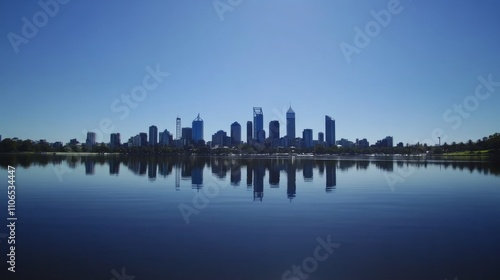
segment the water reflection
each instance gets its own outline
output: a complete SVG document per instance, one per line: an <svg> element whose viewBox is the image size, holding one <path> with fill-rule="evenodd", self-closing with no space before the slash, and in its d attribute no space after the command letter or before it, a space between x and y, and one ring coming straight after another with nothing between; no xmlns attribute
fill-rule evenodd
<svg viewBox="0 0 500 280"><path fill-rule="evenodd" d="M344 158L319 160L321 159L298 158L293 160L286 158L254 159L244 158L240 159L224 157L174 157L140 156L85 156L35 155L0 155L0 168L7 169L7 165L26 167L34 166L65 165L71 169L76 169L83 164L85 175L95 175L96 165L103 166L107 164L109 168L109 175L118 176L124 171L119 167L124 166L129 171L138 176L146 176L151 181L155 181L159 175L165 178L175 175L175 187L179 190L181 180L190 181L194 189L200 189L203 185L203 176L205 168L209 169L213 176L222 180L226 180L229 172L231 186L239 186L242 179L242 172L246 172L246 184L248 189L253 191L255 200L262 200L265 176L268 176L268 183L271 188L279 188L281 175L286 174L288 198L293 199L296 194L296 180L297 172L302 173L302 177L305 182L311 182L315 180L315 172L326 184L326 193L334 190L337 184L337 172L343 172L351 169L360 170L367 170L373 168L388 172L394 172L395 168L426 168L437 165L441 168L481 173L479 174L500 176L500 165L496 162L476 161L413 159L412 160L371 158L356 159Z"/></svg>

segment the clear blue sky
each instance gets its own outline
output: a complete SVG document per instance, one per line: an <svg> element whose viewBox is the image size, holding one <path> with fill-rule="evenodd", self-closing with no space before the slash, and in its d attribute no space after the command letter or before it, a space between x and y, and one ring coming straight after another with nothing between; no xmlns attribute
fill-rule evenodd
<svg viewBox="0 0 500 280"><path fill-rule="evenodd" d="M101 119L109 118L124 140L140 132L146 132L151 123L174 133L176 116L181 116L183 126L191 126L191 122L199 112L205 123L205 141L219 129L228 131L231 123L237 120L242 126L242 139L246 138L246 121L252 120L252 106L263 107L266 131L270 120L278 119L281 123L281 134L285 135L284 113L290 103L296 114L297 135L301 135L304 128L312 128L316 139L317 133L324 130L324 114L335 117L337 139L367 138L371 143L391 134L396 142L411 143L431 137L434 129L441 128L448 137L447 142L473 140L500 131L500 86L484 100L480 100L478 109L467 111L468 119L452 111L445 122L442 114L469 99L479 85L478 77L492 75L493 81L500 81L500 21L498 0L458 1L404 0L400 2L400 9L360 53L351 55L349 64L340 47L341 42L354 45L355 25L363 29L373 18L369 11L387 9L389 0L336 1L316 0L243 1L220 18L211 0L171 1L83 1L71 0L42 26L34 37L19 45L17 55L8 36L10 31L22 37L23 16L33 23L33 15L42 9L36 1L9 1L0 2L0 103L0 134L3 138L14 137L68 142L72 137L84 141L83 131L98 128ZM170 73L161 83L122 120L119 113L112 111L111 104L123 94L129 94L135 86L141 85L148 65Z"/></svg>

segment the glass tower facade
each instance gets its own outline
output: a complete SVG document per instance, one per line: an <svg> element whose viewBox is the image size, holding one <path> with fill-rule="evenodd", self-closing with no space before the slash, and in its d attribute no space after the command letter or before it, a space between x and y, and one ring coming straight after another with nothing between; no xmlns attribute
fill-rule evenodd
<svg viewBox="0 0 500 280"><path fill-rule="evenodd" d="M204 124L202 119L201 119L199 113L197 117L197 118L194 119L192 123L192 139L195 144L199 142L200 141L204 140L203 137L203 130Z"/></svg>

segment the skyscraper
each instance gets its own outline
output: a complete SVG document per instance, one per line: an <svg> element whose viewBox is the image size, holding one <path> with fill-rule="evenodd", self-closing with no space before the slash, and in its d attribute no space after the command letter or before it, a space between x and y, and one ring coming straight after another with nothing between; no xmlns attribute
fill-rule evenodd
<svg viewBox="0 0 500 280"><path fill-rule="evenodd" d="M148 142L147 139L147 135L148 137L147 133L142 132L144 133L139 133L140 142L140 146L145 147L143 146L147 146Z"/></svg>
<svg viewBox="0 0 500 280"><path fill-rule="evenodd" d="M326 140L327 146L331 146L335 145L336 140L335 135L335 120L330 117L331 116L326 115L325 118L325 128Z"/></svg>
<svg viewBox="0 0 500 280"><path fill-rule="evenodd" d="M181 120L178 116L176 119L176 140L182 139L181 138Z"/></svg>
<svg viewBox="0 0 500 280"><path fill-rule="evenodd" d="M160 132L161 138L160 136L159 143L160 144L166 146L171 144L170 141L170 136L171 136L168 130L166 129L162 132Z"/></svg>
<svg viewBox="0 0 500 280"><path fill-rule="evenodd" d="M184 127L183 129L182 127L182 131L181 138L188 141L191 141L192 137L192 128L188 127Z"/></svg>
<svg viewBox="0 0 500 280"><path fill-rule="evenodd" d="M96 133L94 132L87 132L86 145L90 147L93 147L96 143Z"/></svg>
<svg viewBox="0 0 500 280"><path fill-rule="evenodd" d="M230 133L231 141L231 145L239 145L241 142L241 125L237 122L233 122L235 123L231 124Z"/></svg>
<svg viewBox="0 0 500 280"><path fill-rule="evenodd" d="M296 138L295 119L295 114L291 107L290 105L290 107L286 114L287 124L287 138L291 139L291 140Z"/></svg>
<svg viewBox="0 0 500 280"><path fill-rule="evenodd" d="M281 138L280 137L280 127L279 122L280 121L274 120L269 123L269 138L272 140Z"/></svg>
<svg viewBox="0 0 500 280"><path fill-rule="evenodd" d="M303 136L304 144L305 148L309 148L313 147L313 130L311 129L304 129L303 132Z"/></svg>
<svg viewBox="0 0 500 280"><path fill-rule="evenodd" d="M318 135L318 141L319 143L323 143L324 141L324 134L323 132L319 132Z"/></svg>
<svg viewBox="0 0 500 280"><path fill-rule="evenodd" d="M200 141L202 141L204 140L203 135L203 128L204 124L202 119L200 118L200 114L198 114L197 118L194 119L192 123L192 139L195 144L196 144Z"/></svg>
<svg viewBox="0 0 500 280"><path fill-rule="evenodd" d="M158 128L155 126L153 125L149 127L149 145L151 146L155 146L158 142Z"/></svg>
<svg viewBox="0 0 500 280"><path fill-rule="evenodd" d="M253 128L252 123L251 121L247 121L247 144L250 144L252 142L252 138Z"/></svg>
<svg viewBox="0 0 500 280"><path fill-rule="evenodd" d="M254 107L253 110L253 116L254 120L253 129L254 127L253 139L257 140L258 142L259 138L259 135L262 135L262 132L259 132L264 130L264 123L263 116L263 112L261 107Z"/></svg>
<svg viewBox="0 0 500 280"><path fill-rule="evenodd" d="M121 145L120 134L121 133L111 133L110 136L110 147L112 148L119 147Z"/></svg>

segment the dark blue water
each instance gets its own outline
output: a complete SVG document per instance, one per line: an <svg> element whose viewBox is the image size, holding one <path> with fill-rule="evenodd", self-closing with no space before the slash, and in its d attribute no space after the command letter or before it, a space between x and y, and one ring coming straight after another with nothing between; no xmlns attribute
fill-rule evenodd
<svg viewBox="0 0 500 280"><path fill-rule="evenodd" d="M275 159L243 160L224 158L84 157L48 157L44 158L3 157L0 175L7 179L6 164L16 165L17 206L16 241L16 273L7 273L7 239L0 239L1 279L129 279L142 280L171 279L453 279L500 279L500 169L498 164L483 162L445 162L437 160L382 160L378 159L340 160ZM0 222L7 225L6 188L3 188ZM0 234L7 233L6 226L1 226Z"/></svg>

